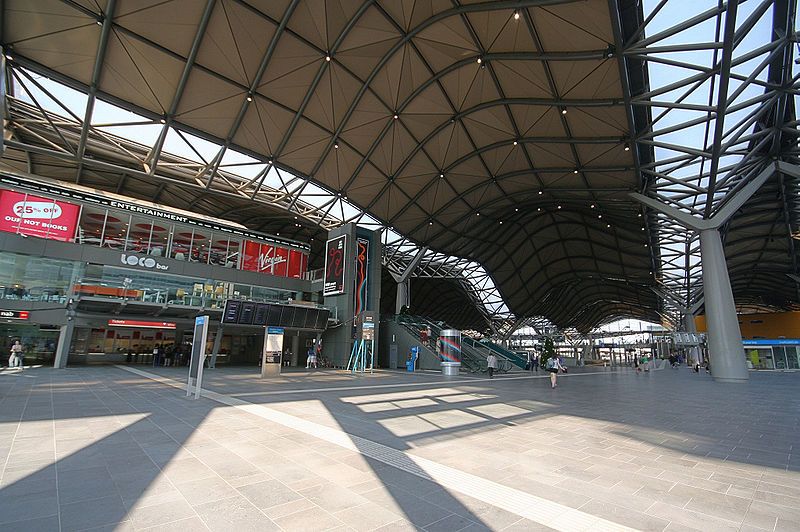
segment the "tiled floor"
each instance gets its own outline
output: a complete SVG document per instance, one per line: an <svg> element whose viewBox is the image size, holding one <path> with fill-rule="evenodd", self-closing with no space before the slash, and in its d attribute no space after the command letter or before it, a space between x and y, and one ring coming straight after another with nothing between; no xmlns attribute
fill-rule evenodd
<svg viewBox="0 0 800 532"><path fill-rule="evenodd" d="M259 379L254 368L217 369L206 373L207 396L194 402L173 385L185 380L185 368L159 368L154 378L111 367L0 372L0 530L325 530L617 530L800 530L800 373L755 373L747 385L722 385L683 369L636 375L630 371L564 375L554 391L545 378L501 376L492 380L381 372L362 376L330 371L293 373L274 379Z"/></svg>

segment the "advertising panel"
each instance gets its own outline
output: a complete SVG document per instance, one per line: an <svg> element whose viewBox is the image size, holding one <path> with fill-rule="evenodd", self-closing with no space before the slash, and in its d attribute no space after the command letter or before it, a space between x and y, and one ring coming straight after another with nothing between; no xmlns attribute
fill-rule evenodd
<svg viewBox="0 0 800 532"><path fill-rule="evenodd" d="M75 234L80 207L73 204L7 190L1 190L0 195L0 231L16 233L43 238L62 241L70 241Z"/></svg>
<svg viewBox="0 0 800 532"><path fill-rule="evenodd" d="M109 327L125 327L140 328L163 329L176 329L176 323L172 322L159 322L155 321L133 320L111 319L107 321Z"/></svg>
<svg viewBox="0 0 800 532"><path fill-rule="evenodd" d="M323 295L327 296L341 294L345 293L345 286L346 234L326 241L325 268L323 290Z"/></svg>
<svg viewBox="0 0 800 532"><path fill-rule="evenodd" d="M274 251L273 268L273 275L284 277L286 277L288 273L289 250L287 248L279 247L275 247Z"/></svg>
<svg viewBox="0 0 800 532"><path fill-rule="evenodd" d="M304 253L298 250L293 250L289 250L288 272L287 276L293 278L301 278L304 272L303 267L303 259Z"/></svg>
<svg viewBox="0 0 800 532"><path fill-rule="evenodd" d="M356 266L355 295L354 316L358 316L362 312L367 310L368 265L369 240L359 238L357 241Z"/></svg>

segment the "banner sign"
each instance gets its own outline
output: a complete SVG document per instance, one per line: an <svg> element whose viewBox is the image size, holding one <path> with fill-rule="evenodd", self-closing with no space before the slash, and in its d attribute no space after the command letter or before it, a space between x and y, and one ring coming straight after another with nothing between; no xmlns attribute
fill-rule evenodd
<svg viewBox="0 0 800 532"><path fill-rule="evenodd" d="M325 269L323 292L324 296L336 295L345 293L345 275L346 253L346 235L342 235L326 242Z"/></svg>
<svg viewBox="0 0 800 532"><path fill-rule="evenodd" d="M302 278L306 270L307 254L301 251L268 244L262 244L249 240L244 240L242 269L284 277Z"/></svg>
<svg viewBox="0 0 800 532"><path fill-rule="evenodd" d="M9 232L49 239L63 241L69 241L74 238L80 209L78 205L3 189L0 193L0 231Z"/></svg>
<svg viewBox="0 0 800 532"><path fill-rule="evenodd" d="M79 201L87 201L95 205L101 205L121 210L135 214L192 225L240 236L272 241L288 246L308 251L310 246L304 243L286 240L278 237L251 232L245 229L235 228L220 224L216 224L209 220L192 218L189 214L177 213L153 206L143 205L110 198L100 194L93 194L83 190L68 188L64 186L39 182L8 175L1 175L0 181L10 186L35 190L43 193L73 198ZM63 206L64 202L58 201L57 203ZM46 199L47 203L53 200Z"/></svg>
<svg viewBox="0 0 800 532"><path fill-rule="evenodd" d="M369 254L369 240L358 238L357 243L356 264L355 295L354 316L358 316L359 314L367 309Z"/></svg>
<svg viewBox="0 0 800 532"><path fill-rule="evenodd" d="M11 320L29 320L29 311L20 311L0 309L0 319Z"/></svg>
<svg viewBox="0 0 800 532"><path fill-rule="evenodd" d="M172 322L161 322L151 321L133 320L111 319L107 321L109 327L123 327L140 328L163 329L176 329L176 323Z"/></svg>

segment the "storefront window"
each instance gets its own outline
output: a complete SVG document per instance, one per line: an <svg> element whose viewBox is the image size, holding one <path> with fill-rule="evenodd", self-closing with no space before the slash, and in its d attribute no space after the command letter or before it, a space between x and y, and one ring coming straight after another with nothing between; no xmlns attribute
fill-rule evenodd
<svg viewBox="0 0 800 532"><path fill-rule="evenodd" d="M71 284L79 277L81 264L71 261L29 256L11 253L0 252L0 295L6 299L14 299L42 301L65 302Z"/></svg>

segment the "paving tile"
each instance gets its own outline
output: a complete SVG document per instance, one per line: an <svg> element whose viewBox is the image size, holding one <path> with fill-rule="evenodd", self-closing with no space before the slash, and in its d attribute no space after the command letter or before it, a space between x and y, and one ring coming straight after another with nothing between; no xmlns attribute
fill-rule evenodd
<svg viewBox="0 0 800 532"><path fill-rule="evenodd" d="M227 532L234 531L238 532L278 530L278 526L274 522L242 496L236 496L231 498L210 502L194 508L209 529L213 531Z"/></svg>
<svg viewBox="0 0 800 532"><path fill-rule="evenodd" d="M192 517L196 517L194 510L186 501L180 500L176 501L171 501L144 507L133 509L128 516L137 529L159 526L172 522Z"/></svg>
<svg viewBox="0 0 800 532"><path fill-rule="evenodd" d="M339 526L343 526L344 523L331 514L316 506L308 510L298 512L282 517L276 518L275 522L282 530L321 530L332 529Z"/></svg>
<svg viewBox="0 0 800 532"><path fill-rule="evenodd" d="M0 524L0 532L18 532L22 531L27 532L51 532L59 530L59 519L57 514L52 516L28 519L7 523Z"/></svg>
<svg viewBox="0 0 800 532"><path fill-rule="evenodd" d="M62 531L80 530L114 524L125 520L127 511L119 496L111 496L102 498L62 505L60 509Z"/></svg>
<svg viewBox="0 0 800 532"><path fill-rule="evenodd" d="M239 492L258 508L270 508L274 506L280 505L303 498L303 495L289 488L284 484L276 480L267 480L260 482L251 484L237 488Z"/></svg>
<svg viewBox="0 0 800 532"><path fill-rule="evenodd" d="M228 498L238 495L237 491L221 478L217 477L210 477L174 484L177 489L191 505L195 506L216 500Z"/></svg>

